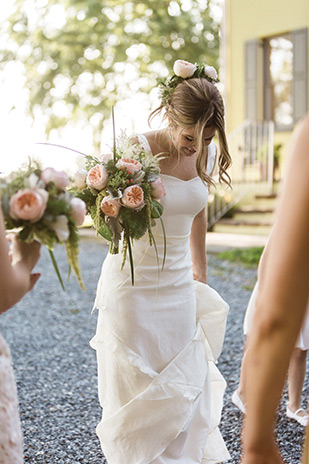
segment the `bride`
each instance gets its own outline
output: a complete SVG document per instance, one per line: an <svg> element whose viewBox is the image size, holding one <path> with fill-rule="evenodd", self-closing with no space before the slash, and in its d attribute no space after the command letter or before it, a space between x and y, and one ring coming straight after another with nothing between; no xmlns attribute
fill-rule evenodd
<svg viewBox="0 0 309 464"><path fill-rule="evenodd" d="M109 254L104 262L94 305L99 310L96 336L91 341L91 346L97 351L99 400L103 410L102 420L97 427L97 433L104 453L109 464L190 464L223 462L230 458L218 428L220 419L225 382L215 364L222 347L228 306L215 291L206 285L206 260L205 239L207 222L205 211L212 171L217 163L220 179L230 185L230 180L226 171L231 162L224 127L224 108L222 98L215 84L217 78L215 69L178 60L174 66L174 76L162 85L162 104L151 116L163 111L168 124L166 128L137 135L135 140L154 155L164 152L168 155L159 162L166 195L161 201L164 207L163 220L166 232L167 251L164 269L159 273L156 254L146 237L134 242L135 286L131 284L129 263L120 272L122 256ZM153 229L161 262L164 254L164 240L159 222ZM219 141L218 156L213 139L216 134Z"/></svg>

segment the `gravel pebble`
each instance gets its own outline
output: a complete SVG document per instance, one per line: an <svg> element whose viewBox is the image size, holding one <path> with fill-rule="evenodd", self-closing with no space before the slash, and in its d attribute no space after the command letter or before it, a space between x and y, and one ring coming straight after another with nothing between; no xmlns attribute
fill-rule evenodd
<svg viewBox="0 0 309 464"><path fill-rule="evenodd" d="M82 239L80 258L86 291L82 293L73 275L67 285L66 292L62 291L46 250L42 249L42 257L36 269L43 274L35 289L11 310L1 316L0 329L11 348L19 396L21 417L25 443L25 463L46 464L106 464L95 430L101 414L97 396L96 353L89 347L89 341L95 333L97 315L91 313L96 287L103 261L108 249L100 239ZM208 282L230 305L225 343L218 365L227 382L222 421L220 428L232 458L230 463L237 464L240 456L241 414L229 400L238 383L243 341L242 324L245 311L256 277L256 271L218 259L216 255L208 254ZM286 390L280 408L277 432L283 454L290 464L299 464L304 429L293 421L286 418L284 413L286 398ZM63 278L67 272L64 247L57 247L55 254ZM307 378L303 398L308 392L308 382Z"/></svg>

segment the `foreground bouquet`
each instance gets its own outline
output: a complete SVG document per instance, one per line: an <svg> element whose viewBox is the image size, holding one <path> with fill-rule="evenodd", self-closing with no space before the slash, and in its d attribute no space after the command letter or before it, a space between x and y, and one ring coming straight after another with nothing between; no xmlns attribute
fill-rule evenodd
<svg viewBox="0 0 309 464"><path fill-rule="evenodd" d="M132 248L133 240L139 239L148 232L150 245L156 246L152 231L153 218L159 219L162 225L164 238L165 236L163 223L161 218L163 210L162 205L157 201L165 196L164 184L159 176L160 170L159 165L160 155L154 156L146 151L142 145L135 143L123 133L114 144L114 154L103 155L100 159L90 156L86 157L86 170L80 170L74 175L75 194L86 203L88 212L91 216L95 228L98 233L110 242L110 252L116 255L119 251L119 241L123 239L123 254L122 269L125 263L128 252L130 261L132 286L134 284L134 272Z"/></svg>
<svg viewBox="0 0 309 464"><path fill-rule="evenodd" d="M86 207L83 201L67 190L69 180L65 172L59 172L50 167L42 170L38 164L30 161L28 165L23 167L6 178L0 179L0 189L2 200L2 205L6 229L20 228L19 235L20 241L31 242L36 239L47 247L62 288L64 287L58 267L53 254L55 244L64 243L66 247L67 258L69 265L69 270L72 269L82 289L85 289L82 282L78 256L79 252L77 226L82 224L85 217Z"/></svg>

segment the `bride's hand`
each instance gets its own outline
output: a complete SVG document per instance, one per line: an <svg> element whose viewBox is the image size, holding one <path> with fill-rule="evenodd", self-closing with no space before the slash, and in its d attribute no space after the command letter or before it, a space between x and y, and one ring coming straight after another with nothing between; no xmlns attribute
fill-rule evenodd
<svg viewBox="0 0 309 464"><path fill-rule="evenodd" d="M197 281L201 282L205 284L207 283L206 270L204 271L198 271L193 268L193 278L196 282Z"/></svg>
<svg viewBox="0 0 309 464"><path fill-rule="evenodd" d="M41 245L38 241L34 241L30 243L21 242L18 238L16 234L11 233L6 236L8 241L11 245L9 251L9 255L13 266L17 264L17 263L21 263L28 269L30 273L37 263L39 259L40 255Z"/></svg>

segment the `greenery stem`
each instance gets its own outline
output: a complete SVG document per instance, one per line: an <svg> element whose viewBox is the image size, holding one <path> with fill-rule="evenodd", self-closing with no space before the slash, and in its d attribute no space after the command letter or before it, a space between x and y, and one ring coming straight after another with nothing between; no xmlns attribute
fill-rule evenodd
<svg viewBox="0 0 309 464"><path fill-rule="evenodd" d="M61 286L63 290L64 292L65 290L65 289L61 276L57 263L52 250L50 249L48 249L50 257L56 273Z"/></svg>

